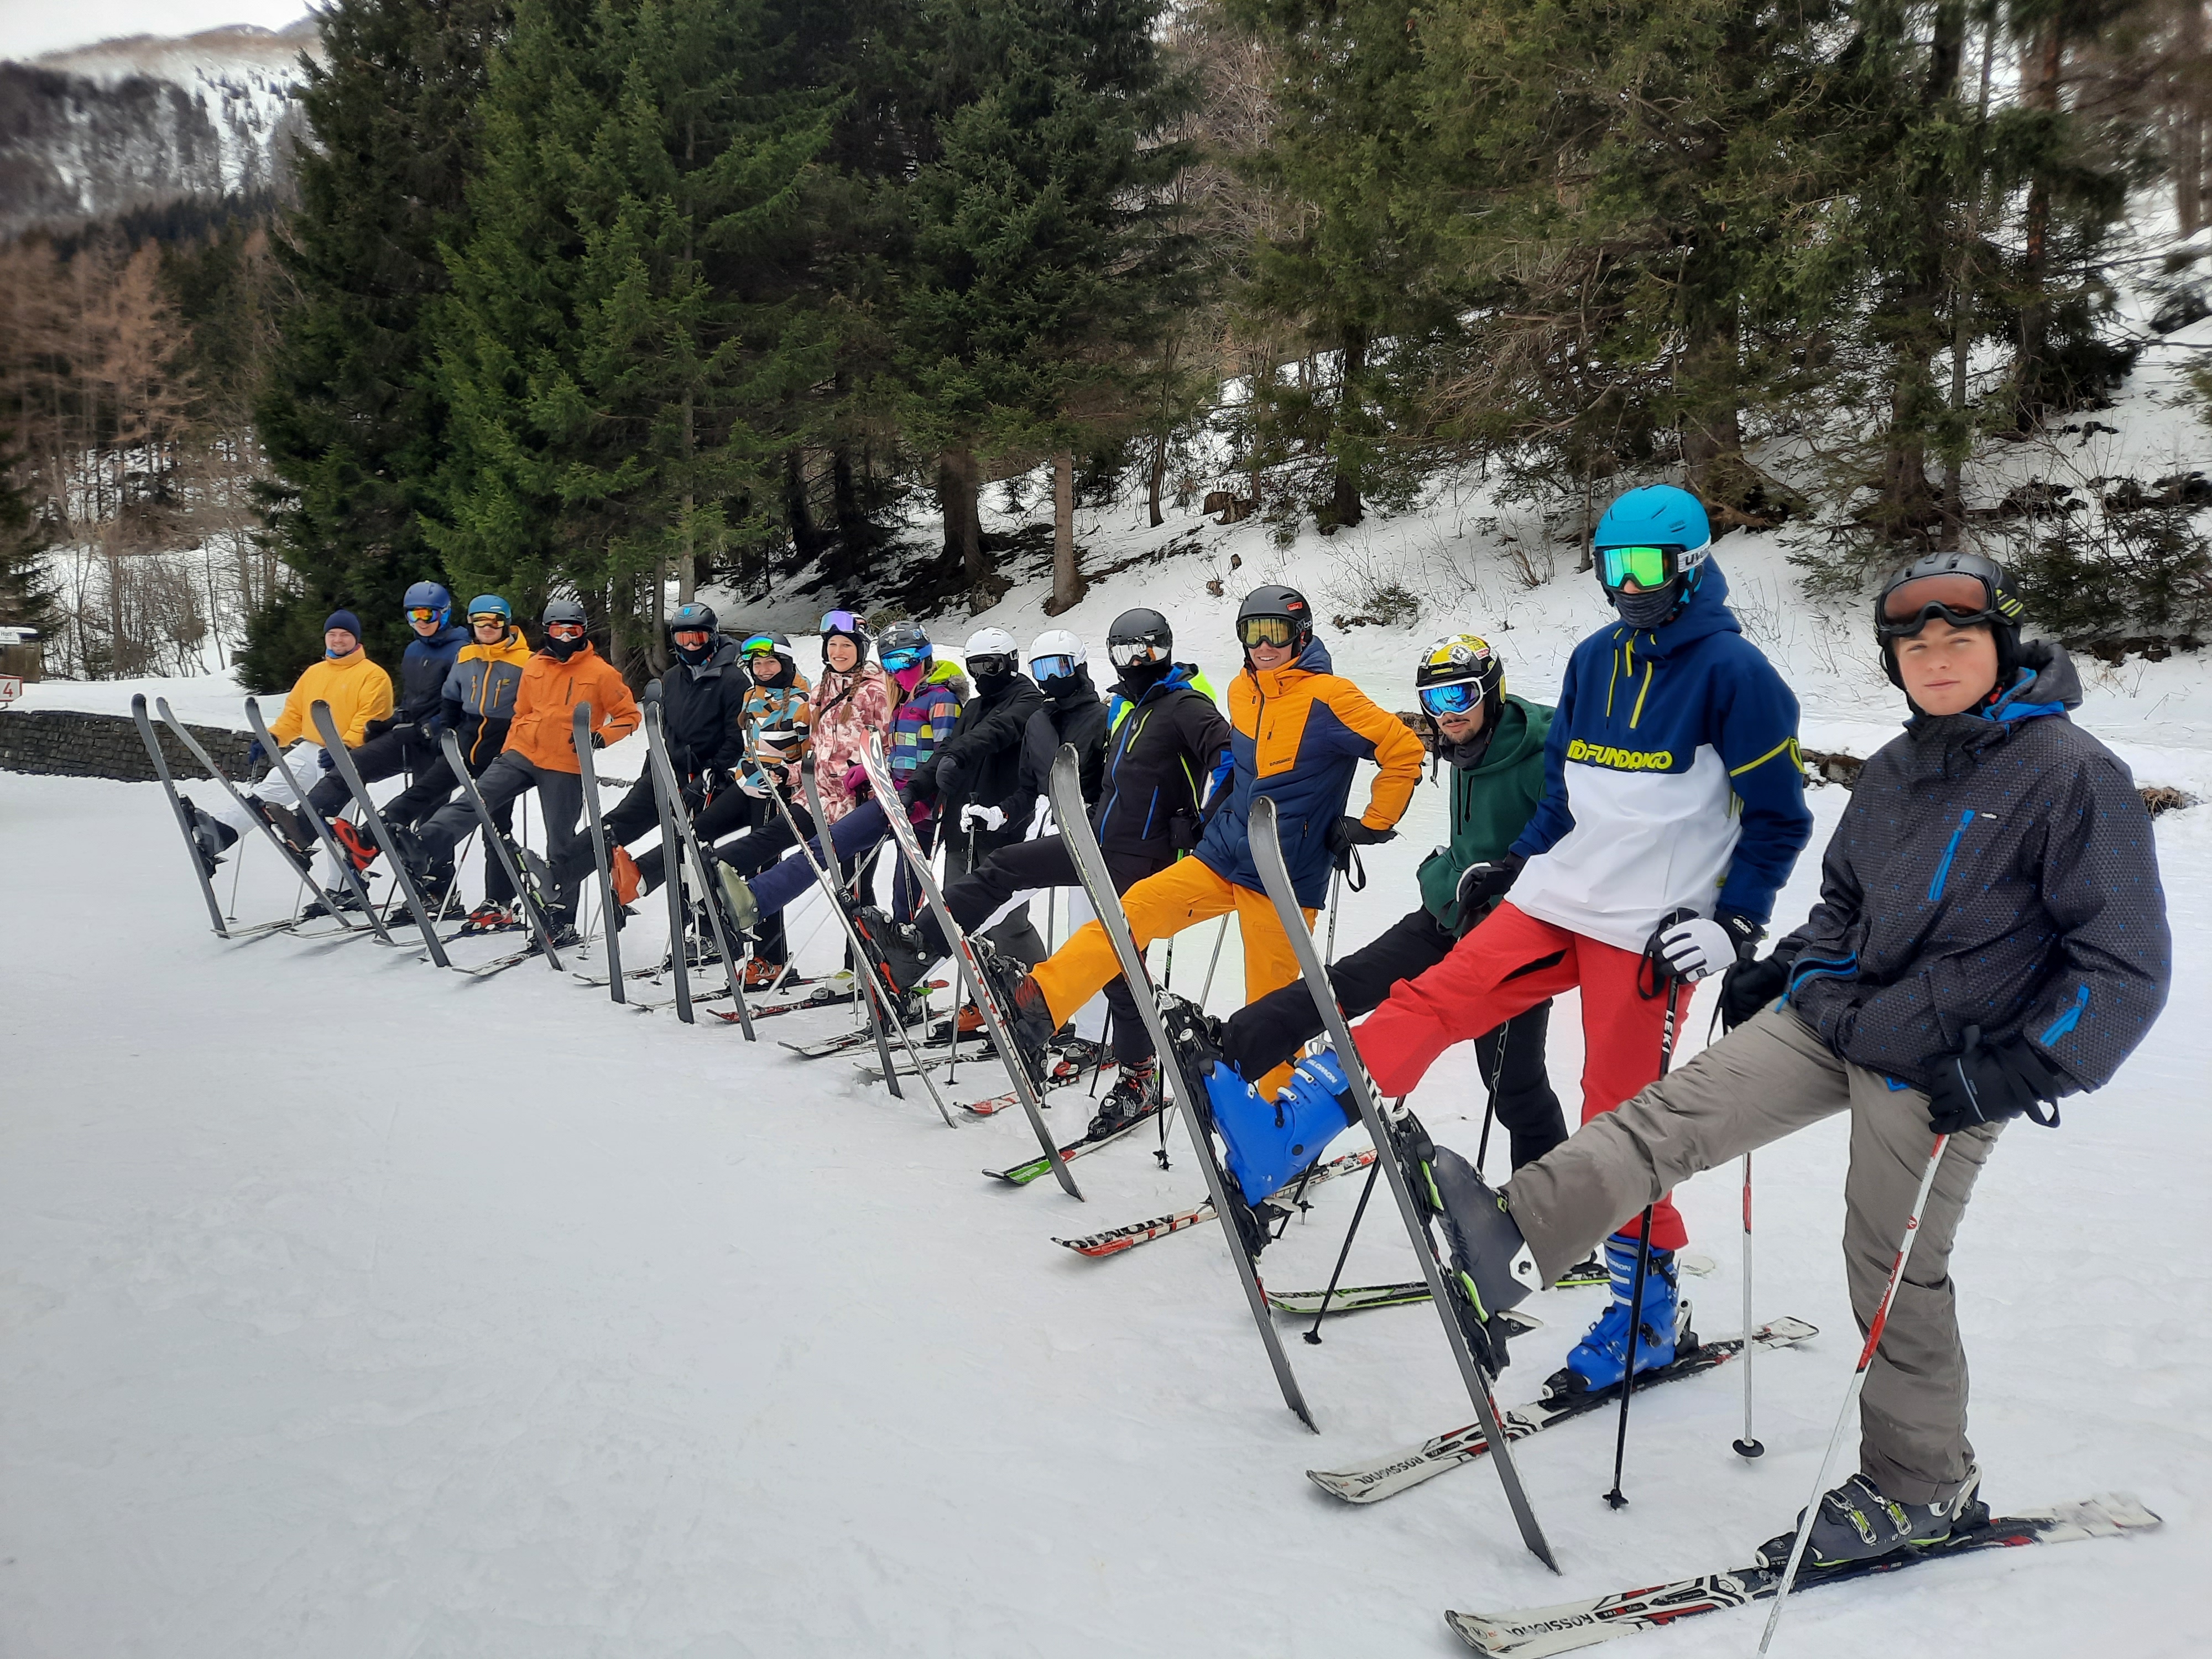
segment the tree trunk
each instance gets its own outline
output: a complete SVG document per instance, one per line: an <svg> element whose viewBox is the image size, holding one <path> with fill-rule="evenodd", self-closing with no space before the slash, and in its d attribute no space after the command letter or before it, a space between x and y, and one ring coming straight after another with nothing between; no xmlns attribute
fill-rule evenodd
<svg viewBox="0 0 2212 1659"><path fill-rule="evenodd" d="M939 483L947 561L957 561L970 587L981 586L993 574L981 549L978 497L981 486L981 467L972 452L963 448L945 450L939 457Z"/></svg>
<svg viewBox="0 0 2212 1659"><path fill-rule="evenodd" d="M1942 546L1948 550L1960 546L1965 515L1962 475L1968 393L1968 373L1976 295L1974 256L1979 239L1984 192L1983 157L1990 94L1996 29L1993 21L1984 27L1977 110L1966 173L1972 195L1966 218L1952 299L1953 326L1949 410L1954 434L1946 463L1942 498L1944 516Z"/></svg>
<svg viewBox="0 0 2212 1659"><path fill-rule="evenodd" d="M2175 43L2180 64L2180 84L2170 113L2172 163L2174 175L2179 228L2185 237L2194 234L2205 223L2206 78L2204 0L2178 0Z"/></svg>
<svg viewBox="0 0 2212 1659"><path fill-rule="evenodd" d="M1744 511L1751 507L1759 480L1744 459L1739 404L1739 338L1737 309L1719 249L1704 237L1683 269L1685 342L1676 365L1675 390L1681 406L1680 436L1689 489L1710 506Z"/></svg>
<svg viewBox="0 0 2212 1659"><path fill-rule="evenodd" d="M1148 472L1148 501L1149 523L1152 527L1160 527L1164 522L1162 502L1164 482L1167 468L1168 444L1166 434L1164 431L1156 435L1152 456Z"/></svg>
<svg viewBox="0 0 2212 1659"><path fill-rule="evenodd" d="M1918 232L1906 257L1901 291L1897 300L1888 428L1885 435L1881 497L1866 518L1887 542L1927 542L1927 530L1941 519L1941 505L1927 474L1927 440L1943 411L1932 368L1935 355L1948 343L1948 332L1936 310L1946 285L1951 200L1940 174L1921 197ZM1964 47L1966 19L1963 0L1946 0L1937 11L1921 107L1931 116L1940 104L1956 98Z"/></svg>
<svg viewBox="0 0 2212 1659"><path fill-rule="evenodd" d="M880 540L878 529L869 515L861 495L860 477L849 446L841 441L831 451L832 507L836 543L830 559L830 567L842 592L865 573L871 554Z"/></svg>
<svg viewBox="0 0 2212 1659"><path fill-rule="evenodd" d="M1348 433L1357 428L1361 415L1359 385L1364 371L1368 343L1364 330L1350 326L1344 332L1341 353L1341 380L1336 423L1339 433ZM1334 471L1329 515L1332 525L1340 527L1357 526L1364 518L1359 470L1340 453Z"/></svg>
<svg viewBox="0 0 2212 1659"><path fill-rule="evenodd" d="M1058 615L1073 607L1084 596L1088 586L1079 573L1074 535L1074 488L1073 453L1062 451L1053 457L1054 525L1052 595L1044 608L1046 615Z"/></svg>
<svg viewBox="0 0 2212 1659"><path fill-rule="evenodd" d="M2014 380L2016 417L2022 430L2033 422L2051 404L2054 392L2047 359L2050 307L2045 288L2051 190L2047 171L2039 167L2032 177L2026 208L2021 277L2029 296L2022 306ZM2027 107L2049 113L2057 112L2063 43L2057 19L2045 20L2037 38L2031 81L2023 91Z"/></svg>
<svg viewBox="0 0 2212 1659"><path fill-rule="evenodd" d="M787 525L796 554L802 562L811 562L822 555L830 542L813 520L802 450L795 447L785 453L783 502Z"/></svg>

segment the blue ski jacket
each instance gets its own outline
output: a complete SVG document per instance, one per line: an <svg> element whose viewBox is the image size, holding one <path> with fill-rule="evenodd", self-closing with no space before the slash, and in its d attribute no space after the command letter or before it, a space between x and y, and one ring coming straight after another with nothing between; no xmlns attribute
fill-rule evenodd
<svg viewBox="0 0 2212 1659"><path fill-rule="evenodd" d="M1511 890L1510 902L1528 915L1625 950L1643 951L1662 917L1685 907L1705 917L1727 909L1763 924L1812 831L1796 740L1797 702L1774 668L1747 639L1727 605L1727 580L1710 560L1682 612L1656 631L1615 623L1585 638L1572 653L1547 741L1545 797L1511 850L1529 860Z"/></svg>

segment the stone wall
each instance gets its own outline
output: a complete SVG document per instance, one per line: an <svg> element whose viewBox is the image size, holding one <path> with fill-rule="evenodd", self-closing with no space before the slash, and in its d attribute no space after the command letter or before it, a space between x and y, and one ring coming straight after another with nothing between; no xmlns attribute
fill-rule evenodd
<svg viewBox="0 0 2212 1659"><path fill-rule="evenodd" d="M96 777L136 781L154 780L157 775L132 718L64 711L0 710L0 769L38 774ZM188 729L234 781L244 776L250 733L195 725ZM204 771L177 738L155 716L154 723L173 775L179 779L204 777Z"/></svg>

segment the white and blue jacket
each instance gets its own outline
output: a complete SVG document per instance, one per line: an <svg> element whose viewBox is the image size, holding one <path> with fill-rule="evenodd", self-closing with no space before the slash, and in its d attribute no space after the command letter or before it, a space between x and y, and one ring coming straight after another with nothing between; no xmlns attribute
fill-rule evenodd
<svg viewBox="0 0 2212 1659"><path fill-rule="evenodd" d="M1662 917L1685 907L1705 917L1727 909L1763 924L1812 831L1796 740L1797 706L1794 696L1726 607L1727 580L1709 560L1688 602L1674 619L1654 631L1616 623L1584 639L1572 653L1547 743L1545 798L1511 850L1528 860L1510 893L1512 905L1532 916L1625 950L1643 951Z"/></svg>

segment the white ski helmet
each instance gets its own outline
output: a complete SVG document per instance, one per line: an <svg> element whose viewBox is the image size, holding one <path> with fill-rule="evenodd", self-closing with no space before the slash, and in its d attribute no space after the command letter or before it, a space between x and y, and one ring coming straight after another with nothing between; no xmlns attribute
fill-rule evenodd
<svg viewBox="0 0 2212 1659"><path fill-rule="evenodd" d="M1041 684L1048 680L1073 676L1087 664L1082 641L1070 630L1057 629L1041 633L1033 642L1028 656L1031 678Z"/></svg>
<svg viewBox="0 0 2212 1659"><path fill-rule="evenodd" d="M1014 656L1018 650L1017 641L1008 631L994 626L987 626L978 629L969 636L963 649L963 655Z"/></svg>

